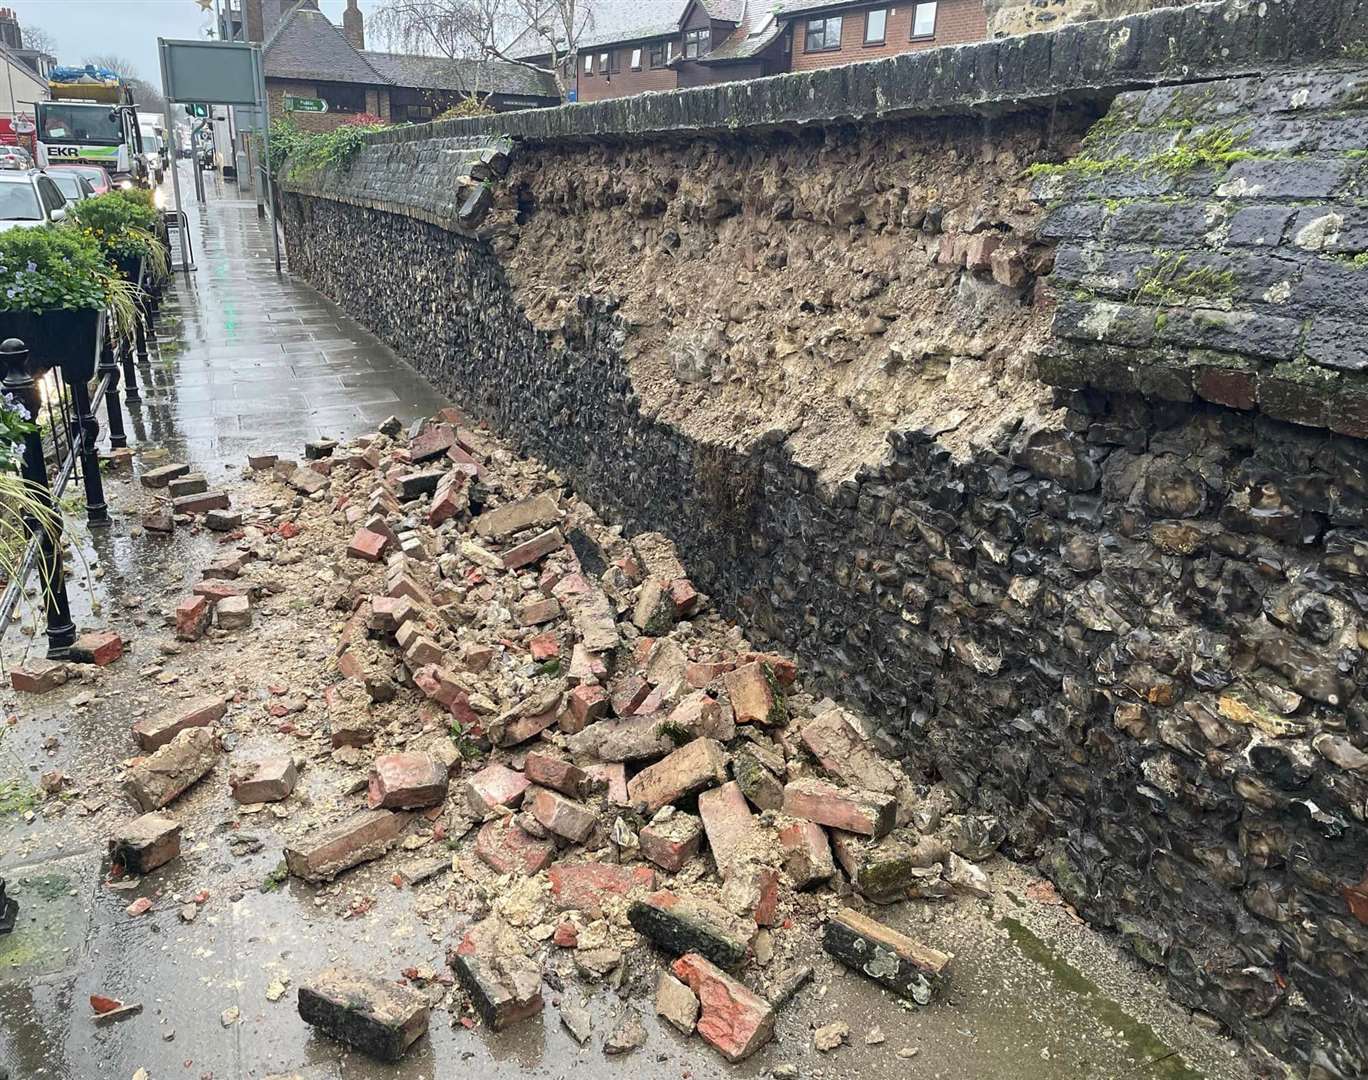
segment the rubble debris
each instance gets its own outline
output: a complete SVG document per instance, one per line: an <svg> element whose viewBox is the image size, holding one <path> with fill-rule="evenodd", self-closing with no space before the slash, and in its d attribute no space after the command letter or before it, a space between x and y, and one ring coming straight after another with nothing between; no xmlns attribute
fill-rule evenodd
<svg viewBox="0 0 1368 1080"><path fill-rule="evenodd" d="M297 779L296 767L292 758L285 755L276 755L237 767L231 772L229 781L233 799L242 804L250 804L281 801L293 792Z"/></svg>
<svg viewBox="0 0 1368 1080"><path fill-rule="evenodd" d="M773 990L768 996L771 1005L777 1010L782 1008L812 979L814 972L810 965L801 965L786 974L777 981Z"/></svg>
<svg viewBox="0 0 1368 1080"><path fill-rule="evenodd" d="M812 821L798 821L780 829L779 838L784 857L783 868L794 888L799 890L808 889L826 882L833 876L835 869L830 843L824 830Z"/></svg>
<svg viewBox="0 0 1368 1080"><path fill-rule="evenodd" d="M175 608L174 615L177 638L184 641L196 641L202 637L208 628L213 615L213 605L209 597L202 595L192 595L179 602Z"/></svg>
<svg viewBox="0 0 1368 1080"><path fill-rule="evenodd" d="M320 972L298 989L298 1009L301 1019L332 1037L382 1061L399 1062L413 1043L428 1030L429 1005L425 996L408 986L345 967L333 967Z"/></svg>
<svg viewBox="0 0 1368 1080"><path fill-rule="evenodd" d="M699 954L691 952L680 957L672 966L672 972L696 994L700 1002L700 1014L696 1027L698 1033L730 1062L736 1063L750 1056L772 1037L775 1017L773 1008L765 1000Z"/></svg>
<svg viewBox="0 0 1368 1080"><path fill-rule="evenodd" d="M500 763L494 762L482 769L467 780L464 787L467 802L479 821L504 809L519 806L532 782L528 777Z"/></svg>
<svg viewBox="0 0 1368 1080"><path fill-rule="evenodd" d="M193 727L209 727L223 718L228 704L222 696L210 695L193 699L155 716L139 719L132 727L132 734L139 747L144 751L153 752L170 743L180 732Z"/></svg>
<svg viewBox="0 0 1368 1080"><path fill-rule="evenodd" d="M948 982L951 956L923 944L847 907L825 923L822 932L822 944L826 952L847 966L870 977L898 995L919 1005L926 1005Z"/></svg>
<svg viewBox="0 0 1368 1080"><path fill-rule="evenodd" d="M850 1031L849 1026L846 1022L837 1020L814 1030L813 1043L815 1049L820 1052L830 1052L847 1043Z"/></svg>
<svg viewBox="0 0 1368 1080"><path fill-rule="evenodd" d="M582 843L588 839L598 822L598 817L591 809L546 788L531 788L525 798L525 803L532 816L547 830L570 841Z"/></svg>
<svg viewBox="0 0 1368 1080"><path fill-rule="evenodd" d="M603 1050L606 1055L622 1055L636 1050L646 1042L647 1035L639 1015L635 1010L628 1008L618 1025L604 1038Z"/></svg>
<svg viewBox="0 0 1368 1080"><path fill-rule="evenodd" d="M838 787L825 781L809 778L792 781L785 786L783 808L785 814L811 821L837 829L877 838L887 834L895 825L897 800L890 795Z"/></svg>
<svg viewBox="0 0 1368 1080"><path fill-rule="evenodd" d="M219 753L211 730L203 727L193 727L182 731L148 758L142 759L130 769L122 789L143 812L150 812L166 806L214 768Z"/></svg>
<svg viewBox="0 0 1368 1080"><path fill-rule="evenodd" d="M380 856L390 849L408 824L409 815L385 810L362 810L328 829L312 832L304 839L285 848L284 854L289 873L306 881L317 883L330 880L345 870Z"/></svg>
<svg viewBox="0 0 1368 1080"><path fill-rule="evenodd" d="M485 1023L494 1031L500 1031L519 1021L539 1014L543 1008L540 967L527 955L515 931L497 916L491 916L469 929L457 947L449 951L448 960Z"/></svg>
<svg viewBox="0 0 1368 1080"><path fill-rule="evenodd" d="M11 688L18 692L39 694L47 692L65 684L69 677L67 667L63 663L41 659L31 659L22 666L17 666L10 669Z"/></svg>
<svg viewBox="0 0 1368 1080"><path fill-rule="evenodd" d="M635 930L671 955L687 952L699 953L723 968L732 969L742 964L757 928L719 905L702 897L679 895L668 890L659 890L643 900L634 901L628 908L628 920Z"/></svg>
<svg viewBox="0 0 1368 1080"><path fill-rule="evenodd" d="M714 785L727 781L727 754L722 745L714 739L698 738L674 751L660 761L645 768L628 782L628 799L643 812L650 813Z"/></svg>
<svg viewBox="0 0 1368 1080"><path fill-rule="evenodd" d="M591 1016L587 1008L577 1002L567 1001L562 1001L559 1013L561 1023L581 1046L586 1045L591 1038L593 1025Z"/></svg>
<svg viewBox="0 0 1368 1080"><path fill-rule="evenodd" d="M549 788L568 797L581 799L589 795L593 781L585 771L569 761L534 751L529 753L524 762L524 775L526 780L539 786Z"/></svg>
<svg viewBox="0 0 1368 1080"><path fill-rule="evenodd" d="M703 836L702 820L695 816L669 807L672 812L663 816L659 813L638 834L640 850L643 857L670 873L678 872L699 853Z"/></svg>
<svg viewBox="0 0 1368 1080"><path fill-rule="evenodd" d="M181 824L169 817L155 813L146 813L118 827L108 841L111 863L128 874L145 875L180 855Z"/></svg>
<svg viewBox="0 0 1368 1080"><path fill-rule="evenodd" d="M476 856L498 874L519 873L530 876L535 875L550 865L555 855L555 844L551 841L532 836L512 817L502 817L486 822L478 831L475 847Z"/></svg>
<svg viewBox="0 0 1368 1080"><path fill-rule="evenodd" d="M699 1014L700 1006L698 998L691 989L668 972L662 971L657 982L655 1005L656 1013L663 1018L684 1035L692 1035Z"/></svg>
<svg viewBox="0 0 1368 1080"><path fill-rule="evenodd" d="M559 909L581 911L596 919L603 916L602 902L605 896L628 897L636 893L649 892L655 888L655 874L649 867L637 866L632 867L612 864L591 862L569 863L563 862L549 867L548 876L553 896Z"/></svg>
<svg viewBox="0 0 1368 1080"><path fill-rule="evenodd" d="M445 799L449 784L447 768L429 754L418 752L399 752L380 756L375 759L370 773L367 804L370 809L407 810L418 809L439 804Z"/></svg>
<svg viewBox="0 0 1368 1080"><path fill-rule="evenodd" d="M757 661L739 666L723 675L723 681L737 723L778 724L784 719L782 708L778 705L772 683L772 677L763 663Z"/></svg>

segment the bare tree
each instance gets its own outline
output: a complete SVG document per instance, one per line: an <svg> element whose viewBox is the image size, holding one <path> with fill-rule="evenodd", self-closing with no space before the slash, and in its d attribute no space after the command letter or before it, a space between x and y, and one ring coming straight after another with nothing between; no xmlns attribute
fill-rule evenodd
<svg viewBox="0 0 1368 1080"><path fill-rule="evenodd" d="M56 58L58 49L56 38L42 27L26 25L22 29L22 36L25 48L37 51Z"/></svg>
<svg viewBox="0 0 1368 1080"><path fill-rule="evenodd" d="M587 0L388 0L371 22L393 48L456 59L502 60L552 75L561 96L566 97L566 59L573 56L580 38L593 21ZM530 55L545 58L545 62L533 62L524 58Z"/></svg>

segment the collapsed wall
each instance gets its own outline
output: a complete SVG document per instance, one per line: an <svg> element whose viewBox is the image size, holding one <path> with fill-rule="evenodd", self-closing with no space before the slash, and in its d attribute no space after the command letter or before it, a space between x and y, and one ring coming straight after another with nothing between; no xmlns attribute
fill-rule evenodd
<svg viewBox="0 0 1368 1080"><path fill-rule="evenodd" d="M1356 218L1365 74L1230 79L1121 95L1097 124L1099 89L1313 65L1365 39L1359 17L1324 4L1180 8L1068 31L1074 57L1090 56L1089 33L1121 69L1046 106L1043 85L1019 94L1033 107L1009 110L1005 42L920 61L972 81L981 110L898 106L878 125L840 114L828 92L813 95L813 127L774 123L726 135L705 112L742 92L715 88L658 96L628 114L596 105L386 134L365 148L349 172L294 180L285 201L291 264L468 408L563 472L584 497L631 530L668 531L704 586L726 607L803 658L818 683L864 705L911 762L999 820L1010 855L1037 862L1086 919L1117 931L1141 960L1164 970L1173 995L1240 1032L1254 1052L1313 1077L1368 1073L1368 1026L1356 1004L1367 991L1368 732L1361 651L1368 646L1368 449L1355 422L1363 335L1342 310L1320 311L1317 284L1353 272L1368 241ZM792 75L745 90L753 116L790 114L801 95ZM1195 67L1176 34L1203 41L1209 67ZM1338 352L1314 335L1320 316L1335 320ZM898 59L899 85L931 82ZM1317 19L1322 45L1289 36Z"/></svg>

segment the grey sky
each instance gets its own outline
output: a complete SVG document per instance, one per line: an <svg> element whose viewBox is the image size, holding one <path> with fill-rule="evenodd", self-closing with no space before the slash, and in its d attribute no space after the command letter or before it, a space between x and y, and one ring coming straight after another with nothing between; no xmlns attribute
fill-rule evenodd
<svg viewBox="0 0 1368 1080"><path fill-rule="evenodd" d="M79 64L88 56L104 54L124 55L136 65L141 76L156 85L160 84L157 38L203 38L213 22L212 15L205 15L196 0L3 0L17 14L21 27L40 26L56 40L58 61L64 64ZM346 0L320 0L319 7L336 23L340 23ZM362 11L369 16L379 5L379 0L359 0Z"/></svg>

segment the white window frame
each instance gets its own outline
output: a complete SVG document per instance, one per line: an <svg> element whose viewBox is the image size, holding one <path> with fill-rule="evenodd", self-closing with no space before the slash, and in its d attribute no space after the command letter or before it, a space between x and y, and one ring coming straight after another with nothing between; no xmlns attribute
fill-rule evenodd
<svg viewBox="0 0 1368 1080"><path fill-rule="evenodd" d="M927 40L934 39L936 32L936 25L938 17L938 0L923 0L913 5L911 25L911 40ZM919 18L922 10L930 8L931 18L930 32L918 33L917 28Z"/></svg>

